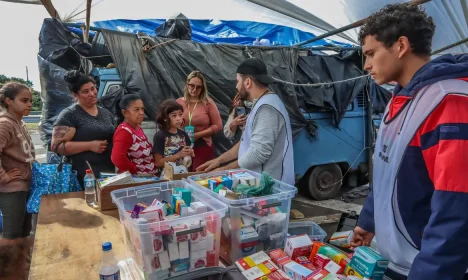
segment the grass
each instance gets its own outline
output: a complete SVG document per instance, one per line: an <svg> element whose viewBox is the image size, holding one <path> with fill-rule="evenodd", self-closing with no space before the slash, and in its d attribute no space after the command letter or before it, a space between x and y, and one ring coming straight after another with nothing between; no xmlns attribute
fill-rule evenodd
<svg viewBox="0 0 468 280"><path fill-rule="evenodd" d="M27 126L28 131L37 131L38 129L38 125L40 124L36 123L26 123L26 128Z"/></svg>

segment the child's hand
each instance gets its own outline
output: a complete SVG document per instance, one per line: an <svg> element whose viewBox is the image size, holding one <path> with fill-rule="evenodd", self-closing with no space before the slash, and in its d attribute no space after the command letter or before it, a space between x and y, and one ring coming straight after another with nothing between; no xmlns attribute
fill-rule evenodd
<svg viewBox="0 0 468 280"><path fill-rule="evenodd" d="M193 150L188 146L185 146L182 150L177 153L178 158L182 158L188 155L191 156L193 154Z"/></svg>

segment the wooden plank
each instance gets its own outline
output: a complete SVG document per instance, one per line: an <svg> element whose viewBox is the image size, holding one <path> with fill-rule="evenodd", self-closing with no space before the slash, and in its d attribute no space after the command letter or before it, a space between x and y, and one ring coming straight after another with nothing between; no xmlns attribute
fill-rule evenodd
<svg viewBox="0 0 468 280"><path fill-rule="evenodd" d="M103 242L112 242L114 254L118 257L124 255L124 247L118 211L114 210L101 212L86 205L83 192L43 196L39 213L29 279L34 280L63 279L97 279L102 255L101 246Z"/></svg>

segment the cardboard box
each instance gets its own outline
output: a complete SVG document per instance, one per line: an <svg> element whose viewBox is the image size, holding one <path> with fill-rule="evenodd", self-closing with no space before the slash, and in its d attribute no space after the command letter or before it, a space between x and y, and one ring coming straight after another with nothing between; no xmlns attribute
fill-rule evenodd
<svg viewBox="0 0 468 280"><path fill-rule="evenodd" d="M323 269L330 261L331 263L331 259L326 256L325 256L321 254L316 254L313 261L313 265L318 269Z"/></svg>
<svg viewBox="0 0 468 280"><path fill-rule="evenodd" d="M270 258L265 252L261 251L248 257L246 257L235 262L235 264L238 269L238 270L242 272L254 267L261 263L262 263L267 260L270 260Z"/></svg>
<svg viewBox="0 0 468 280"><path fill-rule="evenodd" d="M278 269L274 263L270 260L267 260L263 262L254 267L242 272L243 276L247 278L249 280L254 280L259 278L263 276L269 275L269 274L278 270Z"/></svg>
<svg viewBox="0 0 468 280"><path fill-rule="evenodd" d="M343 232L335 232L332 236L329 241L330 244L341 247L346 248L350 248L351 246L351 240L353 236L353 231L347 231Z"/></svg>
<svg viewBox="0 0 468 280"><path fill-rule="evenodd" d="M165 179L170 181L179 180L185 179L190 176L199 174L203 174L205 172L191 172L180 174L174 174L174 170L172 166L170 164L166 163L165 163L163 173L161 177Z"/></svg>
<svg viewBox="0 0 468 280"><path fill-rule="evenodd" d="M324 269L333 274L343 274L343 273L345 269L338 264L332 261L329 261L324 267Z"/></svg>
<svg viewBox="0 0 468 280"><path fill-rule="evenodd" d="M284 265L285 265L290 262L292 261L290 257L289 256L285 256L280 258L277 260L277 264L283 271L284 269Z"/></svg>
<svg viewBox="0 0 468 280"><path fill-rule="evenodd" d="M280 270L278 270L276 271L271 273L265 276L260 277L259 280L291 280L291 278L284 272Z"/></svg>
<svg viewBox="0 0 468 280"><path fill-rule="evenodd" d="M309 237L310 236L304 235L298 235L300 236L296 236L288 238L286 242L285 248L285 252L291 259L295 259L300 256L310 256L310 254L312 247L312 242Z"/></svg>
<svg viewBox="0 0 468 280"><path fill-rule="evenodd" d="M316 271L311 275L306 278L306 280L322 280L329 275L329 272L325 270L321 269Z"/></svg>
<svg viewBox="0 0 468 280"><path fill-rule="evenodd" d="M364 277L370 278L374 280L379 280L383 279L384 275L389 263L389 261L385 259L373 249L370 247L365 247L363 246L356 249L352 259L347 268L348 273L354 272L356 276L360 275Z"/></svg>
<svg viewBox="0 0 468 280"><path fill-rule="evenodd" d="M270 252L270 257L275 264L277 264L278 259L283 257L286 256L287 256L285 252L281 249L277 249Z"/></svg>
<svg viewBox="0 0 468 280"><path fill-rule="evenodd" d="M295 280L304 280L308 277L313 274L313 271L312 271L305 267L293 261L292 261L284 265L284 270L288 276Z"/></svg>

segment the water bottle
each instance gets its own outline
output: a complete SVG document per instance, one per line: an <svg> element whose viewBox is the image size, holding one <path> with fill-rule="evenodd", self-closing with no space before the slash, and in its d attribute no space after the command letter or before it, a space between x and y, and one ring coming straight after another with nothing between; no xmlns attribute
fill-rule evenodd
<svg viewBox="0 0 468 280"><path fill-rule="evenodd" d="M100 278L98 279L103 280L120 280L120 269L119 267L112 251L112 245L110 242L106 242L102 244L102 250L103 252L102 259L99 272Z"/></svg>
<svg viewBox="0 0 468 280"><path fill-rule="evenodd" d="M259 38L255 38L257 39L253 42L253 46L260 46L261 45L260 42Z"/></svg>
<svg viewBox="0 0 468 280"><path fill-rule="evenodd" d="M96 192L95 188L96 182L95 178L90 169L88 169L84 178L85 194L85 198L87 205L93 207L97 207L96 198Z"/></svg>

